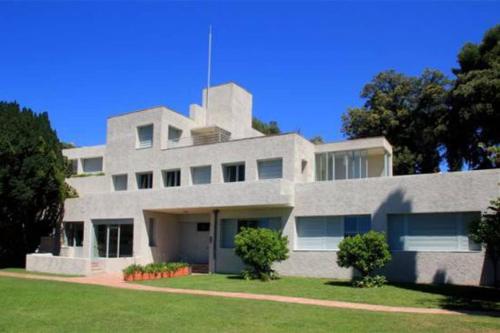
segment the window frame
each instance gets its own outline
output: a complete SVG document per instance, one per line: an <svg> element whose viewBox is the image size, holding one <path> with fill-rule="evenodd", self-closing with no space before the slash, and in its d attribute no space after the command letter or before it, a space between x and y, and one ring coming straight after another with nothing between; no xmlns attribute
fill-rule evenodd
<svg viewBox="0 0 500 333"><path fill-rule="evenodd" d="M279 179L283 179L283 158L281 157L277 157L279 158L274 158L257 160L257 170L258 180L266 180ZM272 163L275 162L279 162L280 164L280 173L279 177L263 177L261 167L266 163Z"/></svg>
<svg viewBox="0 0 500 333"><path fill-rule="evenodd" d="M180 167L175 169L170 169L164 170L162 171L163 181L163 185L165 188L180 187L181 185L181 171ZM173 185L169 185L169 174L174 174L173 179L174 183Z"/></svg>
<svg viewBox="0 0 500 333"><path fill-rule="evenodd" d="M104 157L102 156L93 156L91 157L85 157L81 158L81 162L82 172L84 174L91 174L100 173L104 171ZM88 160L100 160L100 170L90 171L86 171L85 165Z"/></svg>
<svg viewBox="0 0 500 333"><path fill-rule="evenodd" d="M210 165L205 165L201 166L195 166L190 168L191 174L191 185L204 185L211 184L212 182L212 166ZM198 169L208 169L209 179L210 180L206 183L195 183L194 181L195 177L194 176L194 172Z"/></svg>
<svg viewBox="0 0 500 333"><path fill-rule="evenodd" d="M154 143L154 124L152 123L147 124L141 125L136 127L136 149L149 149L153 147ZM150 145L146 146L145 145L141 145L141 141L140 134L141 129L147 128L150 127L151 127L151 141Z"/></svg>
<svg viewBox="0 0 500 333"><path fill-rule="evenodd" d="M233 183L244 182L246 179L246 166L245 162L233 162L235 163L231 163L223 164L222 167L223 179L224 183ZM235 180L233 181L229 180L229 177L233 175L228 174L228 168L232 168L233 166L235 169Z"/></svg>
<svg viewBox="0 0 500 333"><path fill-rule="evenodd" d="M116 175L112 175L112 181L113 191L116 192L120 192L127 191L128 189L128 174L114 174ZM116 179L120 177L124 177L125 179L125 188L123 189L116 189Z"/></svg>
<svg viewBox="0 0 500 333"><path fill-rule="evenodd" d="M136 181L137 189L140 190L148 190L153 189L154 183L154 175L153 171L147 171L145 172L137 172L136 175ZM150 184L151 182L150 187L141 187L141 185L139 184L143 183L139 180L142 178L139 178L146 175L150 175L151 177Z"/></svg>

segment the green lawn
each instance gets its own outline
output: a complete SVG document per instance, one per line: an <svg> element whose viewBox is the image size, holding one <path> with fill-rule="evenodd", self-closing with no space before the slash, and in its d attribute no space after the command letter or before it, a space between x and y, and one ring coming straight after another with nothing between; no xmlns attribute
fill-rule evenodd
<svg viewBox="0 0 500 333"><path fill-rule="evenodd" d="M0 278L0 332L200 332L355 332L489 332L500 331L500 319L486 316L467 316L398 314L334 309L312 306L269 302L159 293L116 289L103 287L48 281L39 281L8 278Z"/></svg>
<svg viewBox="0 0 500 333"><path fill-rule="evenodd" d="M22 268L3 268L5 269L0 269L0 272L7 272L16 273L29 274L38 275L51 276L70 277L78 277L78 275L55 274L38 272L26 271L26 269Z"/></svg>
<svg viewBox="0 0 500 333"><path fill-rule="evenodd" d="M286 277L274 281L264 282L258 280L247 281L233 275L211 274L213 275L193 275L188 277L154 280L138 282L143 284L164 287L242 292L304 297L386 305L437 308L460 309L493 309L500 310L500 290L491 288L469 287L460 286L442 285L394 284L384 286L380 288L363 289L351 287L350 283L346 281L336 281L329 279Z"/></svg>

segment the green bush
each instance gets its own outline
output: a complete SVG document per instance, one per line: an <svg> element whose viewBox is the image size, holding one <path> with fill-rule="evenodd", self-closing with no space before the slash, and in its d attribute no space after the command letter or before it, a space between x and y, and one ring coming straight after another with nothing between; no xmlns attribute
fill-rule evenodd
<svg viewBox="0 0 500 333"><path fill-rule="evenodd" d="M143 272L143 268L141 265L135 264L131 264L122 270L125 275L131 275L137 272Z"/></svg>
<svg viewBox="0 0 500 333"><path fill-rule="evenodd" d="M373 276L373 271L382 267L391 260L391 256L387 242L384 234L375 231L371 231L365 234L344 238L339 245L339 250L337 260L339 266L347 268L352 267L358 271L361 275L361 279L355 279L352 285L359 287L372 287L381 286L385 281L385 277L381 276Z"/></svg>
<svg viewBox="0 0 500 333"><path fill-rule="evenodd" d="M246 267L242 274L245 279L260 279L265 281L278 278L276 272L271 268L273 263L282 261L288 259L288 237L282 236L279 232L264 228L243 228L241 232L236 235L235 240L235 252L242 260Z"/></svg>

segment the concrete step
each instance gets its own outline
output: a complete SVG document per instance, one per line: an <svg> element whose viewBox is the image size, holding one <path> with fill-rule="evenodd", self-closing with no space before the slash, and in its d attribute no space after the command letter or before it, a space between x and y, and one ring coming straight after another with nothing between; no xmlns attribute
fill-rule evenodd
<svg viewBox="0 0 500 333"><path fill-rule="evenodd" d="M205 274L209 272L209 269L208 264L193 264L192 263L191 268L192 273Z"/></svg>

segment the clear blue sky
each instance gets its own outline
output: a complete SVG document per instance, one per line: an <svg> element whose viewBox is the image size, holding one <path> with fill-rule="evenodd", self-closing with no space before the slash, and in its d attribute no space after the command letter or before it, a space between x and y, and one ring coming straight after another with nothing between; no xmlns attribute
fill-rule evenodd
<svg viewBox="0 0 500 333"><path fill-rule="evenodd" d="M106 118L112 115L158 105L165 105L187 115L189 103L201 103L201 90L206 82L207 32L209 23L214 28L213 84L235 81L254 94L254 115L266 121L277 120L284 131L300 130L307 137L321 135L328 140L342 140L340 116L348 107L361 105L359 94L364 84L382 70L393 69L412 75L418 74L427 67L440 69L449 75L456 64L456 55L464 42L479 42L485 30L500 22L500 3L496 2L402 2L264 3L124 2L0 2L0 100L14 100L37 111L48 111L53 125L62 139L80 145L104 144Z"/></svg>

